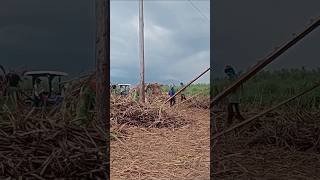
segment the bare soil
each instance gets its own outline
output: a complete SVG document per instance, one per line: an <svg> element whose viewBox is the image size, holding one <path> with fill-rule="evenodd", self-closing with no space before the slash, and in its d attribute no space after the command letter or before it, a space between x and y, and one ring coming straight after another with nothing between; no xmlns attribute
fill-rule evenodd
<svg viewBox="0 0 320 180"><path fill-rule="evenodd" d="M189 179L206 180L210 179L209 171L210 163L210 122L209 109L207 110L196 108L190 108L178 112L191 122L187 125L176 129L160 128L147 128L127 126L126 129L127 134L125 139L117 140L111 142L111 179L118 180L132 179L147 180L157 179L163 180L180 179L178 180Z"/></svg>

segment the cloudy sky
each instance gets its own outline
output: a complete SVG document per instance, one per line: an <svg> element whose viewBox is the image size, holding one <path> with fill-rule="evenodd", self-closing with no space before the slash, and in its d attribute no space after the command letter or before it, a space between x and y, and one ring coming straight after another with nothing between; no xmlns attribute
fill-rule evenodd
<svg viewBox="0 0 320 180"><path fill-rule="evenodd" d="M213 46L214 52L211 52L213 59L212 65L214 69L212 73L213 77L220 76L223 72L224 65L231 64L238 70L245 70L256 63L260 59L264 57L272 51L276 47L282 44L293 37L293 33L300 33L306 26L310 24L310 19L320 17L320 0L314 0L301 1L285 0L243 0L239 1L233 0L217 0L212 3L213 21ZM320 67L319 55L320 27L318 28L288 51L273 62L265 69L294 68L304 66L308 68L313 68Z"/></svg>
<svg viewBox="0 0 320 180"><path fill-rule="evenodd" d="M94 66L94 38L95 32L94 28L95 24L94 20L93 1L89 0L0 0L0 64L4 65L7 69L12 68L12 69L53 70L65 71L75 75L83 71L91 70Z"/></svg>
<svg viewBox="0 0 320 180"><path fill-rule="evenodd" d="M0 0L0 64L4 65L7 69L52 70L65 71L74 76L94 69L94 48L95 26L94 7L93 0ZM145 0L145 47L146 81L188 81L198 74L209 65L209 39L210 35L209 28L209 21L205 18L210 16L209 0L193 0L194 8L188 0ZM139 79L138 38L138 0L111 0L111 80L115 82L137 83ZM198 82L208 82L208 75Z"/></svg>
<svg viewBox="0 0 320 180"><path fill-rule="evenodd" d="M145 78L147 82L163 82L168 83L187 82L210 66L210 13L209 0L195 0L191 1L185 0L146 0L144 4L145 44ZM139 3L135 0L112 0L111 5L111 82L121 82L138 83L140 77L139 70L138 27ZM209 72L205 77L201 78L198 82L209 82Z"/></svg>

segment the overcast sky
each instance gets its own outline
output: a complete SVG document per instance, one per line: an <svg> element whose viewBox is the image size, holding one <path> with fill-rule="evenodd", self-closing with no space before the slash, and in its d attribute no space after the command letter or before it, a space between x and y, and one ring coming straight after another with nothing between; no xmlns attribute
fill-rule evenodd
<svg viewBox="0 0 320 180"><path fill-rule="evenodd" d="M93 0L0 0L0 63L9 69L50 70L66 71L73 76L94 69L94 47L95 23ZM157 0L145 0L145 47L146 81L164 81L173 80L187 82L210 65L209 30L209 21L205 19L210 17L209 0L193 0L194 6L187 0ZM111 0L111 81L116 82L137 83L139 79L138 36L138 0ZM208 82L208 75L197 82Z"/></svg>
<svg viewBox="0 0 320 180"><path fill-rule="evenodd" d="M71 74L77 74L83 71L92 70L94 63L94 37L95 33L94 26L93 1L87 0L0 0L0 64L2 64L7 68L19 69L24 68L35 70L56 70L69 72Z"/></svg>
<svg viewBox="0 0 320 180"><path fill-rule="evenodd" d="M210 13L209 0L193 0L192 3L187 0L157 0L146 0L144 4L145 43L145 77L147 82L161 82L170 83L185 82L189 81L210 66ZM139 6L138 1L133 0L129 1L115 0L111 2L111 82L121 82L138 83L140 77L139 68L138 29L138 24ZM209 72L205 77L201 78L198 82L209 82Z"/></svg>
<svg viewBox="0 0 320 180"><path fill-rule="evenodd" d="M212 73L213 77L222 76L224 65L229 64L233 65L238 70L245 70L256 63L260 59L264 57L271 52L274 48L282 44L293 37L293 33L300 33L306 26L310 24L310 19L315 18L320 16L319 8L320 4L320 0L308 0L304 1L296 0L243 0L239 1L233 0L217 0L213 2L213 35L213 46L214 52L211 52L213 59L212 65L214 69ZM273 62L272 64L268 65L266 69L293 68L304 66L308 68L320 67L319 55L320 27L318 28L288 51Z"/></svg>
<svg viewBox="0 0 320 180"><path fill-rule="evenodd" d="M72 74L78 74L83 71L93 70L94 64L94 41L95 29L93 0L0 0L0 63L9 68L45 69L66 71ZM213 75L222 74L224 65L231 64L235 66L237 70L245 70L267 54L275 47L287 40L291 39L293 33L299 32L310 23L310 18L319 17L320 0L297 1L287 0L222 0L215 0L213 4L213 44L214 52L210 52L213 59ZM145 0L145 47L146 81L165 81L173 79L186 82L199 73L209 65L210 54L209 49L209 22L186 0L169 0L165 1ZM134 0L112 0L111 7L111 80L132 83L139 81L138 38L137 28L138 24L138 3ZM319 53L320 30L318 29L271 64L267 68L298 67L305 66L311 68L320 66ZM209 17L210 9L208 0L193 0L192 2L200 9L204 16ZM200 81L206 81L208 76Z"/></svg>

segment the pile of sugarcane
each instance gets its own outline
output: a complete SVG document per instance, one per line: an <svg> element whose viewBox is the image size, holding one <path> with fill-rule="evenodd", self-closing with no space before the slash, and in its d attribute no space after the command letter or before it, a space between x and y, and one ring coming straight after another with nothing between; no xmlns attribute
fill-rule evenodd
<svg viewBox="0 0 320 180"><path fill-rule="evenodd" d="M302 111L295 111L297 112L285 113L271 113L263 119L269 118L265 122L259 121L254 123L244 134L244 136L252 137L247 140L247 144L250 146L263 145L274 145L279 147L283 147L289 149L293 149L299 151L308 151L312 150L320 153L320 128L317 124L317 114L311 114L310 112Z"/></svg>
<svg viewBox="0 0 320 180"><path fill-rule="evenodd" d="M18 112L11 112L5 105L0 115L0 179L11 177L15 179L21 178L26 179L43 179L66 178L101 179L105 179L105 168L106 162L105 158L107 149L106 140L106 132L96 122L93 115L90 123L86 127L74 124L72 120L75 118L75 112L79 96L80 89L86 80L71 82L66 90L65 101L59 106L47 109L23 107L18 109Z"/></svg>
<svg viewBox="0 0 320 180"><path fill-rule="evenodd" d="M169 109L161 111L161 116L160 113L160 107L163 102L161 101L150 103L149 102L143 103L133 100L129 97L119 96L112 96L110 104L111 107L110 118L112 124L126 124L134 126L151 127L164 128L162 127L172 128L181 127L187 123L182 116L177 113L171 113Z"/></svg>
<svg viewBox="0 0 320 180"><path fill-rule="evenodd" d="M43 118L35 116L29 117L25 120L25 113L15 114L5 111L2 115L2 120L0 127L0 178L3 179L8 177L17 178L43 179L64 178L71 178L104 179L104 158L106 150L106 142L103 134L94 124L86 128L74 125L70 123L66 122L61 119L52 119L49 117Z"/></svg>
<svg viewBox="0 0 320 180"><path fill-rule="evenodd" d="M264 178L271 179L316 179L320 174L312 170L320 167L318 156L320 152L320 125L318 121L320 114L319 112L312 112L302 109L292 109L288 106L269 113L252 122L218 138L217 142L213 143L214 157L213 161L214 165L214 174L213 178L223 179L227 179L231 177L238 179ZM217 117L217 122L218 132L224 127L223 123L227 117L226 114L217 113L213 115ZM251 112L243 114L246 117L252 117L255 113Z"/></svg>
<svg viewBox="0 0 320 180"><path fill-rule="evenodd" d="M207 96L197 96L193 97L190 97L190 99L188 103L187 102L187 107L190 108L208 109L209 109L210 103L210 98Z"/></svg>

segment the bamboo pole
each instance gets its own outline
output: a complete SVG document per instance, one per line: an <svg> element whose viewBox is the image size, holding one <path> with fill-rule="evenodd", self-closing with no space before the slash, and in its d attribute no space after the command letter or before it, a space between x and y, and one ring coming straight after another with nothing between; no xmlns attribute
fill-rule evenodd
<svg viewBox="0 0 320 180"><path fill-rule="evenodd" d="M211 139L213 140L216 139L221 136L229 132L246 124L254 120L255 120L260 117L267 113L268 113L281 106L288 103L289 102L311 91L319 86L320 86L320 82L319 82L314 85L306 90L300 93L295 96L283 101L280 103L258 114L252 117L237 124L221 132L214 135L213 136Z"/></svg>
<svg viewBox="0 0 320 180"><path fill-rule="evenodd" d="M237 89L239 86L252 77L270 63L285 52L286 51L306 36L320 25L320 19L319 17L316 21L309 26L303 31L291 40L286 43L281 47L274 52L273 52L269 55L260 61L254 66L245 74L241 76L238 80L233 83L226 89L220 93L216 96L214 98L211 102L210 105L211 108L219 101L224 98L235 89Z"/></svg>

